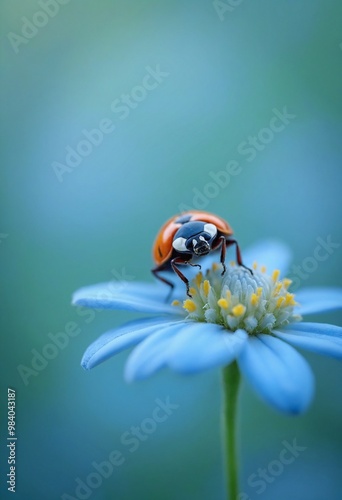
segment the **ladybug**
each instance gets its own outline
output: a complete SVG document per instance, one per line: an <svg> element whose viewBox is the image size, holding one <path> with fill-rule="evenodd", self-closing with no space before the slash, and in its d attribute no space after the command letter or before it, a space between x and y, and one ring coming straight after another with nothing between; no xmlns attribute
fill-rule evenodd
<svg viewBox="0 0 342 500"><path fill-rule="evenodd" d="M235 239L231 238L233 231L229 224L223 219L213 214L203 211L191 210L173 217L168 220L162 227L156 237L153 248L153 257L156 265L151 271L155 277L170 286L172 291L174 284L158 274L162 271L167 271L172 269L186 285L187 296L191 297L189 289L189 281L179 269L177 265L189 265L201 268L200 264L195 264L190 261L195 257L201 257L207 255L212 251L220 249L220 261L223 267L222 276L226 270L225 260L226 248L235 244L236 252L236 260L239 265L249 270L253 274L251 270L244 265L242 261L239 245Z"/></svg>

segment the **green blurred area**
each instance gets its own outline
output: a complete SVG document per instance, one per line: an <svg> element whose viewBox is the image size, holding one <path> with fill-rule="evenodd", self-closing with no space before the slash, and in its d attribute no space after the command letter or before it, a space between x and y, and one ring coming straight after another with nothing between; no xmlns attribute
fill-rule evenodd
<svg viewBox="0 0 342 500"><path fill-rule="evenodd" d="M242 248L266 237L279 237L292 246L296 266L313 255L319 237L342 244L341 211L341 145L342 9L339 1L270 2L232 1L220 17L211 1L88 1L2 1L2 145L0 242L2 309L1 406L6 404L7 386L17 390L18 460L17 499L60 499L64 493L75 495L77 477L84 481L94 470L92 463L107 460L112 450L120 449L126 461L90 493L92 499L104 499L224 499L224 488L220 439L220 379L217 371L183 379L166 370L145 382L127 386L122 377L126 352L85 374L78 362L88 344L104 331L135 316L124 312L98 312L92 317L70 306L71 293L80 286L127 276L140 280L151 280L151 246L156 233L164 221L185 206L209 210L230 220ZM244 386L241 404L242 489L251 499L260 497L248 483L249 476L278 457L284 440L296 440L308 449L265 489L260 499L340 499L342 447L341 365L334 360L307 355L317 378L317 396L308 414L296 419L281 417L262 403ZM132 454L121 442L122 434L152 415L157 399L169 398L180 407ZM18 365L30 366L33 348L40 352L55 334L64 330L70 321L81 331L25 385L18 371ZM338 248L302 280L304 286L341 285L342 250ZM68 147L76 151L89 132L96 142L70 166L65 163ZM271 120L285 108L291 117L281 130L270 132ZM154 89L137 90L158 67L163 74ZM309 318L341 325L342 315L335 313ZM3 498L11 498L4 485L6 450L2 440L1 459ZM100 137L92 132L108 119L115 130ZM238 162L238 175L227 174L232 161ZM126 95L131 96L125 111L118 109ZM1 431L4 437L7 423L2 418Z"/></svg>

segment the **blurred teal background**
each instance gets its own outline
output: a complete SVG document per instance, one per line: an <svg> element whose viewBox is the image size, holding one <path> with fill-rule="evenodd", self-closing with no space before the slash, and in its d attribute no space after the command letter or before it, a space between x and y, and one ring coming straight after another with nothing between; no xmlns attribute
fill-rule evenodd
<svg viewBox="0 0 342 500"><path fill-rule="evenodd" d="M121 450L125 462L83 499L218 500L225 498L220 439L220 374L216 370L185 379L166 371L142 383L127 385L122 378L127 351L86 374L79 365L86 346L104 331L134 317L124 312L98 312L92 317L70 307L71 293L81 286L115 278L123 273L138 280L151 280L151 244L160 225L183 206L198 203L194 196L202 193L201 206L230 220L242 249L260 238L279 237L292 246L296 266L314 254L318 237L342 244L341 215L341 146L342 8L340 1L224 2L229 7L219 14L212 1L106 1L72 0L66 4L44 1L2 1L2 144L0 241L2 309L1 407L5 409L8 385L17 390L17 499L39 499L76 498L77 477L84 481L94 470L92 463L105 461L113 450ZM309 413L297 419L281 416L260 402L247 386L243 387L241 402L242 491L251 499L338 500L342 487L340 468L342 460L342 366L336 361L307 354L317 379L317 395ZM152 415L156 398L168 398L180 407L132 454L120 441L122 434ZM44 369L29 377L25 386L17 365L31 366L32 348L41 353L53 333L62 332L72 320L80 330ZM248 484L249 476L279 457L283 440L294 441L307 449L260 493ZM342 246L301 281L304 286L341 285ZM74 169L66 164L67 147L76 149L85 138L83 130L91 131L107 118L116 128L91 148ZM1 428L1 498L12 498L5 488L6 456L6 423L3 410ZM231 176L224 187L207 187L232 159L239 163L239 174ZM269 127L275 110L285 108L293 116L279 132L261 131ZM138 90L149 70L159 68L165 74L152 90ZM312 316L312 320L342 324L341 313ZM262 142L247 154L245 144L260 133ZM119 111L121 96L134 93L129 107ZM24 18L40 26L31 29ZM30 38L19 39L23 28Z"/></svg>

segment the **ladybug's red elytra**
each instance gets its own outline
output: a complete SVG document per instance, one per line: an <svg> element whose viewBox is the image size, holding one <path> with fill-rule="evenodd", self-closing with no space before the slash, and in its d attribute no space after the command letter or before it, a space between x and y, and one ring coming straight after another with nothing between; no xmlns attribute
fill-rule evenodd
<svg viewBox="0 0 342 500"><path fill-rule="evenodd" d="M226 248L232 245L236 246L236 260L239 265L254 273L243 264L239 246L236 240L232 238L233 231L229 224L223 219L213 214L202 211L192 210L174 216L167 221L162 227L156 237L153 248L153 256L156 266L151 271L157 278L168 285L173 288L175 284L158 274L162 271L167 271L172 269L186 285L187 295L191 297L189 290L189 281L180 270L177 265L188 265L200 267L200 265L191 263L192 257L199 257L207 255L212 251L221 249L220 260L223 267L222 276L226 270L225 262Z"/></svg>

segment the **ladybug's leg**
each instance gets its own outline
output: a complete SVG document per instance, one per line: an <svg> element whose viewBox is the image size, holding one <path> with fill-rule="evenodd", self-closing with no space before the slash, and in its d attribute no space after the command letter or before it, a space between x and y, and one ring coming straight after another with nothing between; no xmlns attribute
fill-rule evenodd
<svg viewBox="0 0 342 500"><path fill-rule="evenodd" d="M161 270L160 267L157 267L151 270L151 271L155 277L164 283L171 287L170 292L168 295L166 300L168 300L170 297L172 293L174 286L174 284L170 281L163 277L158 274Z"/></svg>
<svg viewBox="0 0 342 500"><path fill-rule="evenodd" d="M226 250L227 244L225 236L222 236L219 238L221 247L220 261L222 265L223 269L221 275L224 275L226 271L225 256L226 258Z"/></svg>
<svg viewBox="0 0 342 500"><path fill-rule="evenodd" d="M236 249L236 258L238 265L246 269L253 275L253 271L249 268L243 264L240 249L238 243L235 239L229 239L225 241L227 242L226 243L225 247L227 248L228 246L235 245Z"/></svg>
<svg viewBox="0 0 342 500"><path fill-rule="evenodd" d="M226 246L227 248L229 242L227 241L225 235L220 235L222 236L218 237L213 246L212 249L215 250L221 247L220 260L221 263L223 268L221 275L223 275L226 271L225 259L226 255Z"/></svg>
<svg viewBox="0 0 342 500"><path fill-rule="evenodd" d="M189 262L179 257L177 257L171 260L171 266L173 270L185 284L186 286L186 291L188 296L191 297L192 297L189 290L189 281L184 275L176 266L176 264L189 264Z"/></svg>
<svg viewBox="0 0 342 500"><path fill-rule="evenodd" d="M192 263L188 261L186 262L185 263L193 267L198 267L200 270L202 267L202 266L198 264L192 264Z"/></svg>

